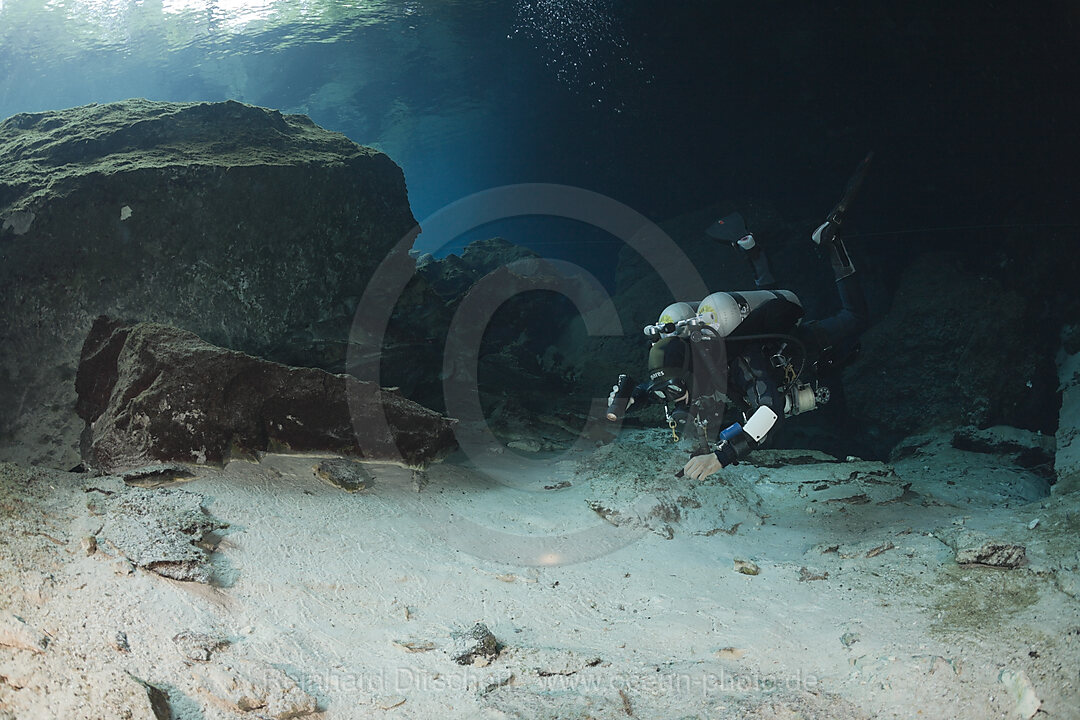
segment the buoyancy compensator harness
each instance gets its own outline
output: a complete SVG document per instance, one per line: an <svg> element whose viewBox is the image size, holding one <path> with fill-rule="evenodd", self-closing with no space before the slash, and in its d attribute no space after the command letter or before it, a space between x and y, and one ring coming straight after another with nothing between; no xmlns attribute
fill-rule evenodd
<svg viewBox="0 0 1080 720"><path fill-rule="evenodd" d="M670 341L677 338L696 344L702 343L719 348L750 342L760 342L770 349L770 361L782 379L779 388L785 399L785 417L808 412L829 401L829 390L815 381L806 382L803 377L807 362L807 351L802 341L790 332L777 332L780 328L793 331L803 316L802 304L793 292L785 290L755 290L743 292L717 292L708 296L695 306L689 303L675 303L662 311L658 324L644 327L644 333L653 343L657 355L650 354L650 381L666 379L667 373L659 373L653 368L672 367L670 355L676 346L685 344ZM718 401L733 404L726 396L726 352L713 349L707 352L694 352L692 357L703 359L712 367L691 369L688 356L679 356L685 361L680 379L711 377L714 381L711 393L696 392L693 416L701 435L708 438L707 424L710 418L719 418L714 407L705 412L701 400L711 405ZM657 396L665 401L665 415L673 432L673 439L678 440L676 429L689 409L669 408L670 398ZM662 363L659 352L669 359ZM723 382L714 382L721 377Z"/></svg>

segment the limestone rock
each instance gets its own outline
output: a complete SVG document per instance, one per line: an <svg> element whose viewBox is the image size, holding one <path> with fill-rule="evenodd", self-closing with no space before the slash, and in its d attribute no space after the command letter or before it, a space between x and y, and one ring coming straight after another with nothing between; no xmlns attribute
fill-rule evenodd
<svg viewBox="0 0 1080 720"><path fill-rule="evenodd" d="M49 637L37 630L25 622L22 618L7 612L0 613L0 645L36 653L43 653L49 645Z"/></svg>
<svg viewBox="0 0 1080 720"><path fill-rule="evenodd" d="M438 459L456 447L451 420L393 393L345 375L335 375L313 368L293 368L213 346L189 332L153 323L129 324L99 317L87 338L75 383L79 393L78 413L89 424L87 460L97 468L116 469L166 461L222 463L234 449L246 452L271 450L320 451L419 465Z"/></svg>
<svg viewBox="0 0 1080 720"><path fill-rule="evenodd" d="M364 468L363 464L352 460L335 458L321 461L315 466L314 471L317 476L334 486L351 493L370 488L373 483L371 474Z"/></svg>
<svg viewBox="0 0 1080 720"><path fill-rule="evenodd" d="M169 578L185 581L209 582L211 573L209 552L197 544L206 533L228 526L203 510L204 496L184 490L167 488L153 489L131 488L92 502L96 511L105 516L100 535L135 565Z"/></svg>
<svg viewBox="0 0 1080 720"><path fill-rule="evenodd" d="M484 695L500 687L502 687L512 682L514 678L513 672L509 668L504 668L489 674L480 680L477 686L477 695Z"/></svg>
<svg viewBox="0 0 1080 720"><path fill-rule="evenodd" d="M803 582L808 582L828 579L829 574L827 571L823 572L816 572L804 566L800 568L798 581Z"/></svg>
<svg viewBox="0 0 1080 720"><path fill-rule="evenodd" d="M1055 442L1053 437L1009 426L998 426L982 429L970 426L957 428L953 435L951 445L959 449L968 451L1011 456L1017 464L1026 467L1049 467L1053 463L1055 451Z"/></svg>
<svg viewBox="0 0 1080 720"><path fill-rule="evenodd" d="M192 630L185 630L174 636L172 640L182 655L191 660L201 662L209 661L214 652L229 644L228 640Z"/></svg>
<svg viewBox="0 0 1080 720"><path fill-rule="evenodd" d="M760 481L755 484L756 491L765 499L786 502L791 498L800 498L815 503L854 505L887 503L900 499L910 486L890 465L875 461L838 462L826 455L793 450L778 450L762 454L762 461L769 470L762 472ZM752 464L757 462L756 454L749 460Z"/></svg>
<svg viewBox="0 0 1080 720"><path fill-rule="evenodd" d="M132 712L132 717L147 717L145 709L147 703L155 720L172 720L173 716L168 692L156 686L138 678L130 676L133 682L142 687L146 694L146 703L142 702L142 698L133 685L131 691L137 711Z"/></svg>
<svg viewBox="0 0 1080 720"><path fill-rule="evenodd" d="M0 193L0 325L6 329L0 356L0 456L72 466L77 460L79 421L67 412L75 398L70 384L83 339L95 316L104 314L172 324L195 332L211 342L261 356L275 357L292 338L318 323L331 340L345 343L356 305L375 269L415 227L401 170L386 155L316 126L309 118L236 103L174 103L130 100L57 111L16 115L0 123L0 157L5 158ZM294 364L315 365L318 358L292 358ZM35 454L43 433L48 447Z"/></svg>
<svg viewBox="0 0 1080 720"><path fill-rule="evenodd" d="M450 657L457 663L461 665L468 665L483 661L489 661L495 658L499 651L498 641L484 623L476 623L470 630L451 632L452 645L449 651Z"/></svg>
<svg viewBox="0 0 1080 720"><path fill-rule="evenodd" d="M139 678L106 661L103 667L101 658L94 658L92 666L72 663L74 659L58 652L50 657L26 661L16 656L14 663L5 658L0 675L0 717L4 720L29 720L63 718L115 718L119 720L171 720L173 716L168 691Z"/></svg>
<svg viewBox="0 0 1080 720"><path fill-rule="evenodd" d="M1026 561L1026 547L1019 545L992 541L988 541L975 548L964 548L957 551L955 560L959 564L975 564L1006 568L1015 568L1021 566Z"/></svg>
<svg viewBox="0 0 1080 720"><path fill-rule="evenodd" d="M900 437L936 424L973 425L1011 424L1032 405L1053 403L1052 385L1034 349L1041 346L1040 330L1024 297L993 279L964 272L947 253L932 253L916 259L903 275L888 315L873 324L861 339L862 353L843 378L851 413L880 431ZM1036 403L1035 391L1044 393Z"/></svg>
<svg viewBox="0 0 1080 720"><path fill-rule="evenodd" d="M186 480L195 477L190 469L180 464L157 464L131 469L120 473L120 477L125 483L143 487L150 487L180 480Z"/></svg>
<svg viewBox="0 0 1080 720"><path fill-rule="evenodd" d="M1059 389L1061 393L1061 403L1057 435L1057 452L1055 458L1055 470L1057 481L1053 488L1054 494L1058 495L1080 490L1080 327L1070 326L1063 334L1062 348L1058 355Z"/></svg>
<svg viewBox="0 0 1080 720"><path fill-rule="evenodd" d="M228 664L204 666L199 673L200 690L219 704L237 712L254 712L259 716L265 716L279 720L301 717L314 713L318 710L316 700L281 670L265 662L234 660Z"/></svg>
<svg viewBox="0 0 1080 720"><path fill-rule="evenodd" d="M1041 706L1041 701L1038 697L1031 681L1025 672L1005 668L999 675L999 682L1004 685L1010 697L1015 702L1015 709L1020 718L1031 719L1039 710Z"/></svg>
<svg viewBox="0 0 1080 720"><path fill-rule="evenodd" d="M530 417L554 411L560 397L551 390L565 384L562 374L565 370L553 349L565 325L578 313L569 297L578 296L587 311L604 298L603 290L583 277L540 257L537 253L497 237L471 242L461 254L438 259L425 254L417 260L416 273L398 298L380 356L367 356L370 362L380 361L383 383L401 387L405 395L431 407L441 408L444 401L443 381L477 383L482 396L498 395L498 388L515 387L514 397L528 406ZM483 333L461 344L453 341L477 328ZM465 332L446 332L454 321L464 323Z"/></svg>
<svg viewBox="0 0 1080 720"><path fill-rule="evenodd" d="M894 543L890 540L883 540L873 539L850 543L832 542L828 541L817 544L811 549L822 554L836 553L838 557L846 559L865 558L873 558L895 548ZM805 568L801 568L800 580L818 580L827 578L827 572L823 575L814 575Z"/></svg>
<svg viewBox="0 0 1080 720"><path fill-rule="evenodd" d="M741 574L753 576L760 574L760 569L758 565L751 561L739 559L734 559L734 570Z"/></svg>
<svg viewBox="0 0 1080 720"><path fill-rule="evenodd" d="M955 551L955 559L958 564L965 565L971 564L1007 568L1019 567L1026 562L1026 547L991 537L982 532L953 524L953 526L938 528L932 534Z"/></svg>

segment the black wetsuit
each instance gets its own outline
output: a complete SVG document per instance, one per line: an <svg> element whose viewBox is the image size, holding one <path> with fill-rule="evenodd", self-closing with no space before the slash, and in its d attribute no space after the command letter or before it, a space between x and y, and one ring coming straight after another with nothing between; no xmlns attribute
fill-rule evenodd
<svg viewBox="0 0 1080 720"><path fill-rule="evenodd" d="M858 338L867 326L867 307L857 275L850 275L836 282L841 302L841 309L832 316L796 325L792 323L771 326L760 331L791 335L802 344L798 349L783 348L784 354L806 373L813 372L813 378L828 384L838 381L840 371L856 350ZM775 353L782 348L783 340L753 341L739 342L737 331L728 342L729 396L747 418L761 406L769 407L777 416L777 422L771 430L770 435L783 423L785 416L786 395L782 390L788 383L785 367L777 367L773 360Z"/></svg>
<svg viewBox="0 0 1080 720"><path fill-rule="evenodd" d="M777 417L777 422L758 446L764 444L784 421L787 396L785 391L792 380L791 373L801 371L800 382L814 379L835 382L846 359L853 354L857 339L867 325L866 305L857 275L850 275L836 281L841 303L840 311L824 319L800 323L802 307L780 296L756 308L728 338L693 342L676 338L665 341L685 343L693 350L686 356L685 367L693 380L689 385L691 401L687 404L667 403L669 418L675 417L685 424L706 419L707 436L700 439L712 445L723 427L735 422L744 422L761 406L769 407ZM633 388L631 410L652 402L666 403L654 390L656 384L647 382ZM732 403L743 417L737 418L725 417L724 401ZM755 254L754 271L769 270L763 254ZM757 272L759 289L773 289L760 282L761 273ZM785 364L777 359L778 353L790 362Z"/></svg>

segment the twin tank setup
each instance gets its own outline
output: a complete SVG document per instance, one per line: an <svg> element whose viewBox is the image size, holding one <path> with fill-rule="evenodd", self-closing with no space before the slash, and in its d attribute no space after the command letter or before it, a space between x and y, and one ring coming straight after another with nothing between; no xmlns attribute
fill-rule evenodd
<svg viewBox="0 0 1080 720"><path fill-rule="evenodd" d="M691 342L715 342L776 341L780 347L771 359L774 366L784 374L785 416L791 416L809 412L829 401L828 387L802 382L802 374L806 361L806 350L799 339L787 333L768 332L767 328L776 326L776 316L788 318L792 329L802 314L802 305L796 294L788 290L755 290L742 292L717 292L709 295L695 305L688 302L675 302L661 312L656 324L644 326L644 334L654 343L665 338L678 337ZM796 346L799 356L797 360L788 351L792 345Z"/></svg>

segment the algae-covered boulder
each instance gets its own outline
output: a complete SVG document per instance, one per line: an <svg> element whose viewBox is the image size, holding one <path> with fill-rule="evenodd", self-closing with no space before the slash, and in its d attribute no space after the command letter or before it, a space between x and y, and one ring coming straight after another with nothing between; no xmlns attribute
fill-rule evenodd
<svg viewBox="0 0 1080 720"><path fill-rule="evenodd" d="M79 423L74 413L74 373L82 341L97 315L156 321L191 330L210 342L257 355L274 355L315 322L347 338L352 312L375 268L415 226L401 170L386 155L316 126L309 118L231 102L186 104L133 100L52 112L16 115L0 123L0 410L0 455L51 464L75 463Z"/></svg>
<svg viewBox="0 0 1080 720"><path fill-rule="evenodd" d="M94 467L112 471L163 461L222 463L235 451L245 455L267 450L322 451L418 466L440 459L457 447L453 427L454 421L373 384L314 368L293 368L208 344L190 332L154 323L127 324L100 317L86 339L76 381L79 414L87 423L85 458Z"/></svg>

